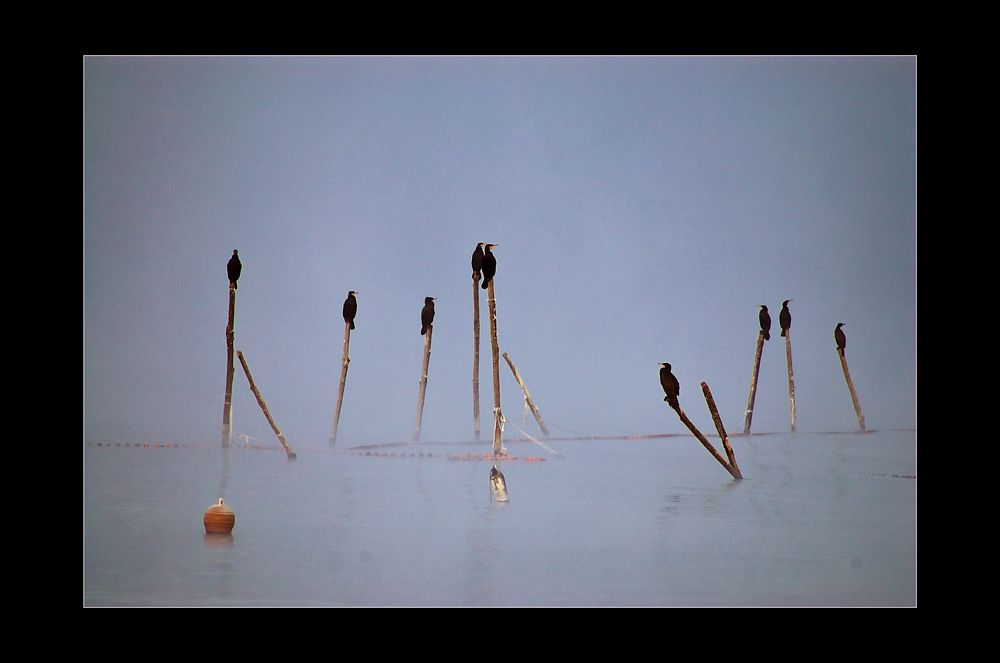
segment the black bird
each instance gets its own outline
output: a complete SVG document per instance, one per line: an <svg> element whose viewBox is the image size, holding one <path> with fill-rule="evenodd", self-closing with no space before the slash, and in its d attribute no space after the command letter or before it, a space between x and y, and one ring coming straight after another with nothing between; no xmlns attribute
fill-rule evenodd
<svg viewBox="0 0 1000 663"><path fill-rule="evenodd" d="M492 252L492 249L498 245L492 244L485 244L484 253L482 263L482 272L484 276L482 287L483 289L487 289L489 283L495 275L497 266L495 257Z"/></svg>
<svg viewBox="0 0 1000 663"><path fill-rule="evenodd" d="M674 410L680 409L678 399L680 387L678 380L671 372L671 365L668 363L660 363L660 379L661 385L666 395L663 401L667 401Z"/></svg>
<svg viewBox="0 0 1000 663"><path fill-rule="evenodd" d="M420 333L421 335L425 335L426 331L431 327L434 319L435 311L434 304L435 298L431 297L425 297L425 304L421 313L421 319L422 325Z"/></svg>
<svg viewBox="0 0 1000 663"><path fill-rule="evenodd" d="M483 251L484 243L480 242L477 245L472 255L471 263L474 276L478 281L482 267L484 255Z"/></svg>
<svg viewBox="0 0 1000 663"><path fill-rule="evenodd" d="M227 271L229 280L231 285L234 290L237 289L237 282L241 274L242 264L239 258L238 251L234 249L232 256L227 264Z"/></svg>
<svg viewBox="0 0 1000 663"><path fill-rule="evenodd" d="M791 316L788 308L788 304L792 299L783 301L781 312L779 314L779 322L781 329L781 336L786 337L786 331L791 327Z"/></svg>
<svg viewBox="0 0 1000 663"><path fill-rule="evenodd" d="M357 292L352 290L348 294L343 306L343 315L345 323L349 323L351 331L355 329L355 324L354 320L357 312L357 302L356 298Z"/></svg>
<svg viewBox="0 0 1000 663"><path fill-rule="evenodd" d="M760 305L761 310L759 314L759 321L762 332L763 331L765 340L769 340L770 336L769 332L771 325L771 319L766 305Z"/></svg>
<svg viewBox="0 0 1000 663"><path fill-rule="evenodd" d="M846 324L841 322L836 326L834 334L835 340L837 344L837 348L839 353L844 354L846 347L846 336L844 331L840 328Z"/></svg>

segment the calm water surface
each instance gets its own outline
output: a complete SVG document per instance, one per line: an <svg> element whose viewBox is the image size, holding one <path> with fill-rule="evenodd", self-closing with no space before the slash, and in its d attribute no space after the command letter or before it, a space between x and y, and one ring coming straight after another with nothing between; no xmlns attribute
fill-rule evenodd
<svg viewBox="0 0 1000 663"><path fill-rule="evenodd" d="M511 501L491 503L487 461L450 461L446 455L488 449L488 445L420 445L382 449L391 453L432 453L433 457L369 457L344 449L301 449L293 462L280 449L85 447L84 604L88 606L828 606L913 606L916 598L916 433L885 431L866 434L776 434L732 439L745 480L736 482L691 436L648 441L550 441L566 457L557 459L530 442L509 442L510 454L548 458L543 462L502 462ZM232 536L205 535L202 514L221 496L236 511Z"/></svg>

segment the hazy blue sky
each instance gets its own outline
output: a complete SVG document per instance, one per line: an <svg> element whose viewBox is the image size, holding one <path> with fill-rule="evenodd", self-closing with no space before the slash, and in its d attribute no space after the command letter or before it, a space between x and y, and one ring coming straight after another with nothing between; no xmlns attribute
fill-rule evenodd
<svg viewBox="0 0 1000 663"><path fill-rule="evenodd" d="M496 284L500 349L511 354L554 434L636 434L686 431L662 399L657 362L670 361L681 383L681 405L704 431L713 430L698 383L708 381L729 430L741 430L756 340L758 304L768 304L775 324L763 355L753 431L787 431L789 417L783 340L776 331L781 300L791 298L799 431L854 430L857 424L832 338L836 322L846 322L847 355L869 429L915 426L916 302L916 59L912 57L309 57L86 57L84 64L85 433L87 441L219 441L225 384L226 262L236 247L244 263L236 310L236 341L283 432L295 448L325 448L338 387L343 329L341 306L349 289L361 293L338 445L409 440L413 429L423 343L419 330L424 296L438 297L422 439L471 440L471 251L480 240L499 244ZM238 366L234 389L234 430L275 442ZM481 382L483 439L489 439L492 396L486 291L482 291ZM521 426L523 405L517 385L501 359L503 413Z"/></svg>

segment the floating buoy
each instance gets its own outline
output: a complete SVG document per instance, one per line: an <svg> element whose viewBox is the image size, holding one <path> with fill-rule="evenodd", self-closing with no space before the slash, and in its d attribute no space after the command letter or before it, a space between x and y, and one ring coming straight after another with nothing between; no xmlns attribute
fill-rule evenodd
<svg viewBox="0 0 1000 663"><path fill-rule="evenodd" d="M491 495L494 500L498 502L508 502L508 494L504 476L494 464L491 470L490 475Z"/></svg>
<svg viewBox="0 0 1000 663"><path fill-rule="evenodd" d="M211 505L206 511L204 515L204 524L206 532L227 534L231 532L235 523L235 515L232 509L224 503L221 497L217 504Z"/></svg>

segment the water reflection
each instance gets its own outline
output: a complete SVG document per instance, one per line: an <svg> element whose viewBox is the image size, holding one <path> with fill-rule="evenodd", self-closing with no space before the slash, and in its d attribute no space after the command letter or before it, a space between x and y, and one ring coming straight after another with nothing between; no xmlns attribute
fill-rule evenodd
<svg viewBox="0 0 1000 663"><path fill-rule="evenodd" d="M206 532L204 536L204 542L207 547L213 549L225 549L230 548L233 544L234 538L232 533L220 533Z"/></svg>

